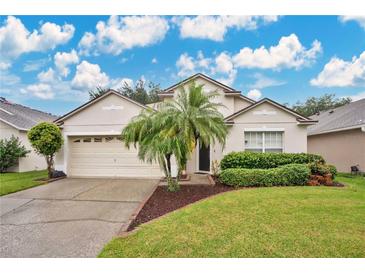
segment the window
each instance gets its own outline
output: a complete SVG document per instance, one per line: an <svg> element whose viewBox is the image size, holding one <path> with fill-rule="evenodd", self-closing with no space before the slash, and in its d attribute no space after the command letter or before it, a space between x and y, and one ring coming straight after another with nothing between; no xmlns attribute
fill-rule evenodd
<svg viewBox="0 0 365 274"><path fill-rule="evenodd" d="M94 142L102 142L102 138L100 137L95 137L94 140Z"/></svg>
<svg viewBox="0 0 365 274"><path fill-rule="evenodd" d="M112 141L114 138L115 137L105 137L105 141L108 142Z"/></svg>
<svg viewBox="0 0 365 274"><path fill-rule="evenodd" d="M83 141L84 143L88 143L91 142L91 138L84 138Z"/></svg>
<svg viewBox="0 0 365 274"><path fill-rule="evenodd" d="M79 139L77 139L72 142L76 143L80 143L81 140Z"/></svg>
<svg viewBox="0 0 365 274"><path fill-rule="evenodd" d="M257 152L274 152L278 153L283 152L283 132L279 132L273 131L274 132L267 131L269 132L245 132L245 149L246 151Z"/></svg>

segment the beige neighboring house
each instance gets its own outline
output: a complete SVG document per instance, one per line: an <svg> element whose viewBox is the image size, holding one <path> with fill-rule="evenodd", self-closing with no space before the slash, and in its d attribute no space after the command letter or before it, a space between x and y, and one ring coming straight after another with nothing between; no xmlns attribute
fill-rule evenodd
<svg viewBox="0 0 365 274"><path fill-rule="evenodd" d="M57 118L56 116L18 104L12 103L8 101L4 98L0 96L0 139L7 139L13 136L18 137L22 144L31 152L25 157L20 158L17 165L8 169L8 171L15 172L21 172L46 169L47 166L44 157L40 156L33 151L26 135L29 129L40 122L46 121L50 122Z"/></svg>
<svg viewBox="0 0 365 274"><path fill-rule="evenodd" d="M308 128L308 152L322 155L328 163L335 165L340 172L351 172L351 166L357 166L361 171L365 172L365 98L351 103L344 106L327 111L322 112L317 115L314 115L310 118L318 120L318 124L312 126Z"/></svg>
<svg viewBox="0 0 365 274"><path fill-rule="evenodd" d="M162 173L157 163L150 164L139 161L136 148L127 149L123 146L119 136L122 130L134 116L147 107L136 102L115 91L111 90L103 95L85 104L61 117L55 121L62 129L65 142L62 151L56 157L56 169L62 169L69 177L160 177ZM218 109L223 115L229 128L226 144L224 148L217 144L207 148L198 146L189 160L187 167L188 173L211 172L211 164L213 160L221 160L224 155L233 151L288 152L307 152L307 127L317 122L293 111L278 103L266 98L256 102L244 96L238 91L202 74L196 74L166 89L159 94L162 101L170 100L176 96L180 86L188 87L190 80L202 85L205 92L215 92L219 95L214 99L225 106Z"/></svg>

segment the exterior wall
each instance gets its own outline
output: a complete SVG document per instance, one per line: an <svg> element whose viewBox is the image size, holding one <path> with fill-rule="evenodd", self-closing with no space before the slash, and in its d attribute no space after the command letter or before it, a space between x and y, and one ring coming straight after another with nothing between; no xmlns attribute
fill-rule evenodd
<svg viewBox="0 0 365 274"><path fill-rule="evenodd" d="M253 104L244 99L243 98L234 96L234 109L233 113L238 112L238 111L251 105Z"/></svg>
<svg viewBox="0 0 365 274"><path fill-rule="evenodd" d="M62 132L64 139L64 144L62 149L56 156L55 165L56 169L62 170L67 174L68 169L67 169L69 145L69 140L70 136L83 136L120 135L122 130L131 120L135 116L139 114L142 109L142 107L135 104L114 94L112 94L96 102L65 120L62 128Z"/></svg>
<svg viewBox="0 0 365 274"><path fill-rule="evenodd" d="M307 152L307 126L303 125L299 125L295 117L279 108L268 103L264 103L234 118L234 124L229 126L229 132L226 140L226 144L224 148L219 144L211 145L211 161L216 160L220 161L225 154L235 151L245 151L244 138L245 130L249 129L257 131L283 131L283 151L285 152L294 153ZM197 164L198 160L196 151L194 152L190 161L189 160L187 171L191 173L197 171Z"/></svg>
<svg viewBox="0 0 365 274"><path fill-rule="evenodd" d="M27 132L23 131L21 132L20 133L19 138L24 146L29 150L30 150L30 153L26 155L28 157L20 158L19 163L19 172L22 172L36 170L43 170L47 168L46 160L43 156L39 155L35 152L31 146L30 142L28 140L27 136Z"/></svg>
<svg viewBox="0 0 365 274"><path fill-rule="evenodd" d="M335 165L340 172L351 172L350 167L356 165L360 165L360 170L365 171L365 134L360 128L351 130L308 136L308 152L322 155L329 164Z"/></svg>
<svg viewBox="0 0 365 274"><path fill-rule="evenodd" d="M245 129L248 129L260 131L283 131L283 151L291 153L307 152L307 128L303 125L298 125L296 118L292 115L269 103L264 103L238 116L234 120L234 125L231 126L223 154L224 154L234 151L242 151L245 149L244 144L244 135ZM271 114L264 114L269 113Z"/></svg>
<svg viewBox="0 0 365 274"><path fill-rule="evenodd" d="M0 122L0 139L9 138L13 135L16 137L18 137L21 142L27 149L31 151L26 157L19 159L19 164L9 169L8 171L15 172L21 172L46 169L47 166L44 157L38 155L32 148L28 140L27 136L27 132L18 130L12 127L1 121Z"/></svg>

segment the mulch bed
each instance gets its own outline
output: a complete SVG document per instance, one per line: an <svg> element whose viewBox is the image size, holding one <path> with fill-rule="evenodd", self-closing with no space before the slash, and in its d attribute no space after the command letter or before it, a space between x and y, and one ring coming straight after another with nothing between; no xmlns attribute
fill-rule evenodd
<svg viewBox="0 0 365 274"><path fill-rule="evenodd" d="M219 193L229 191L235 189L233 187L227 186L219 183L215 185L181 185L179 192L169 192L166 186L158 186L155 191L147 202L137 216L129 226L128 231L132 230L137 226L144 223L161 216L167 213L175 210L202 199Z"/></svg>

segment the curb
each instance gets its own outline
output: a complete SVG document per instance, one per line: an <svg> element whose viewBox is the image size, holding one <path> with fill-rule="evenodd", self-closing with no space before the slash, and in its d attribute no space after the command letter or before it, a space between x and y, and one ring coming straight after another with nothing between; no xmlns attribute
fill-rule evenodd
<svg viewBox="0 0 365 274"><path fill-rule="evenodd" d="M129 218L127 222L123 225L122 226L117 234L117 236L120 236L132 232L137 229L137 227L131 231L126 231L130 225L138 215L139 213L151 197L159 186L159 181L152 190L150 194L142 201L138 207Z"/></svg>

